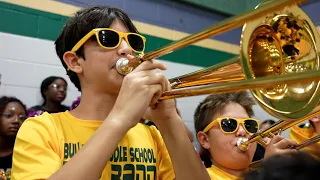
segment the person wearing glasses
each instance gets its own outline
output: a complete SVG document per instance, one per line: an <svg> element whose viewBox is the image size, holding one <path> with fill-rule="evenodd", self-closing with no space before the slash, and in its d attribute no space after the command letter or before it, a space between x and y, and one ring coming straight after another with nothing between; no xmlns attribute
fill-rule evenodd
<svg viewBox="0 0 320 180"><path fill-rule="evenodd" d="M27 112L26 107L18 98L12 97L2 96L0 99L0 179L10 179L12 160L13 149L15 141L16 135L21 125L27 117Z"/></svg>
<svg viewBox="0 0 320 180"><path fill-rule="evenodd" d="M116 68L116 62L122 58L128 58L130 62L134 62L134 55L144 53L146 38L139 34L136 28L126 13L120 9L104 6L95 6L80 10L70 17L56 41L56 52L74 85L81 91L81 102L74 110L53 114L44 113L40 116L27 119L19 131L14 149L12 175L13 180L33 180L38 179L59 180L63 179L86 180L107 180L130 179L170 180L177 179L190 180L198 179L205 180L210 178L197 153L194 149L185 130L183 122L177 113L174 100L158 101L163 92L169 90L169 82L159 70L166 70L165 66L159 62L152 60L144 62L126 76L121 75ZM156 124L159 131L153 126L148 126L138 122L143 118L151 120Z"/></svg>
<svg viewBox="0 0 320 180"><path fill-rule="evenodd" d="M249 138L249 136L257 132L260 122L259 120L252 118L254 114L252 107L255 103L253 99L248 95L247 91L211 95L207 97L197 106L194 117L194 122L197 138L201 146L200 155L210 175L211 179L218 180L235 180L242 176L242 173L248 170L256 149L256 143L250 143L248 151L241 151L237 146L238 138ZM265 158L268 158L274 154L284 154L297 152L293 149L287 149L287 147L296 145L295 141L279 136L274 136L266 147Z"/></svg>
<svg viewBox="0 0 320 180"><path fill-rule="evenodd" d="M41 95L43 99L43 101L42 105L38 105L34 106L29 109L28 110L28 116L31 117L38 116L42 114L43 112L54 113L63 112L70 109L69 108L69 107L62 104L62 101L64 101L66 97L67 91L67 83L65 79L61 77L55 76L50 76L48 77L42 81L40 89Z"/></svg>

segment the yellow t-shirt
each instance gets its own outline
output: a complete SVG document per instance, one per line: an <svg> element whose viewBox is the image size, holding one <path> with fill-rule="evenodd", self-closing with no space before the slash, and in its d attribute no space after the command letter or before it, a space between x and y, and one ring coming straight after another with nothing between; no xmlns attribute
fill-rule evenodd
<svg viewBox="0 0 320 180"><path fill-rule="evenodd" d="M239 180L240 178L230 174L213 165L209 168L207 168L207 171L209 175L211 180Z"/></svg>
<svg viewBox="0 0 320 180"><path fill-rule="evenodd" d="M63 113L53 114L44 113L40 116L30 118L23 123L17 135L14 150L12 172L12 180L25 180L46 179L60 168L66 162L70 160L74 155L88 140L102 123L102 121L94 120L81 120L74 117L67 111ZM143 124L138 123L135 127L131 128L125 135L120 142L106 166L101 176L100 180L137 179L160 179L169 180L174 179L174 172L168 152L158 130L153 126L150 127ZM90 176L90 172L87 172L88 176Z"/></svg>
<svg viewBox="0 0 320 180"><path fill-rule="evenodd" d="M301 143L305 141L310 138L315 136L318 135L314 130L313 128L301 128L297 126L293 126L290 130L289 137L293 140L300 144ZM312 154L315 157L320 159L319 155L320 149L320 142L316 142L318 143L315 143L302 149L302 150Z"/></svg>

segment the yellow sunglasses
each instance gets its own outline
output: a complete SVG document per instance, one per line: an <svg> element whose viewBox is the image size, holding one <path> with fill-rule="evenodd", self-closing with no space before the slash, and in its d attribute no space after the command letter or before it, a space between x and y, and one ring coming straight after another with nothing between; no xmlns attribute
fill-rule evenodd
<svg viewBox="0 0 320 180"><path fill-rule="evenodd" d="M117 48L120 44L120 43L123 37L124 38L134 52L139 53L143 53L145 46L146 38L136 33L125 33L117 31L113 29L107 28L97 28L92 30L87 34L73 47L71 51L75 52L90 38L94 35L95 35L98 43L102 48L109 49L113 49Z"/></svg>
<svg viewBox="0 0 320 180"><path fill-rule="evenodd" d="M212 128L215 123L219 123L220 127L221 130L225 133L233 133L237 131L239 127L239 124L242 124L246 132L250 134L251 133L255 133L258 131L260 123L260 121L256 119L250 118L245 118L239 119L241 118L226 117L222 117L214 120L211 123L207 125L203 131L204 132L206 133L207 132Z"/></svg>

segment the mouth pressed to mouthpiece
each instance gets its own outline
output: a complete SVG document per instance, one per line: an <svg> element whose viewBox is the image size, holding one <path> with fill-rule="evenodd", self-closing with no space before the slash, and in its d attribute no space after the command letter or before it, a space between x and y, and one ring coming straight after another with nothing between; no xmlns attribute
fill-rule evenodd
<svg viewBox="0 0 320 180"><path fill-rule="evenodd" d="M242 151L247 151L249 147L250 146L242 143L249 141L248 140L248 138L240 137L237 141L237 147Z"/></svg>
<svg viewBox="0 0 320 180"><path fill-rule="evenodd" d="M123 75L127 75L129 73L133 70L133 67L130 67L129 64L129 60L126 58L120 58L116 63L116 70L117 70L119 74Z"/></svg>

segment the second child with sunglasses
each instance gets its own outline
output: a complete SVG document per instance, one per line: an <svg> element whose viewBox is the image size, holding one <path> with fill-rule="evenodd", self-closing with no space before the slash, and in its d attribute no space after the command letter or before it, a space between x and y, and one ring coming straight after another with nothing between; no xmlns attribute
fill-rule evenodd
<svg viewBox="0 0 320 180"><path fill-rule="evenodd" d="M70 79L81 92L81 102L74 110L53 114L44 113L39 116L27 119L17 136L13 157L12 180L33 180L37 179L60 180L68 179L73 180L134 180L171 180L175 179L180 180L209 179L209 176L187 135L183 122L177 112L174 100L157 102L163 92L169 89L169 83L162 73L157 71L167 69L164 65L155 61L147 61L142 63L133 71L126 76L119 74L116 68L116 62L123 57L133 61L135 53L143 53L146 39L140 35L127 14L120 9L103 6L97 6L79 10L67 22L55 43L57 53ZM150 127L138 122L143 118L151 120L156 124L159 131L153 126Z"/></svg>
<svg viewBox="0 0 320 180"><path fill-rule="evenodd" d="M246 91L239 92L211 95L199 104L195 112L194 119L195 129L197 134L197 138L201 146L200 155L207 169L211 179L218 180L235 180L240 178L244 172L248 170L256 149L256 143L250 144L248 151L241 151L237 146L237 142L240 137L244 137L247 138L258 131L260 121L251 117L254 115L252 107L256 102L250 97ZM267 145L264 158L267 158L275 154L287 154L294 153L297 151L286 147L298 145L295 141L279 136L274 136L268 145Z"/></svg>

